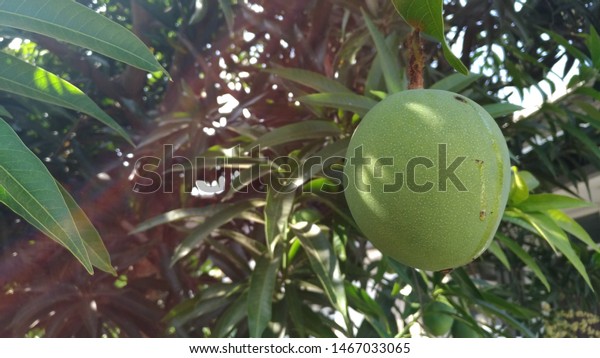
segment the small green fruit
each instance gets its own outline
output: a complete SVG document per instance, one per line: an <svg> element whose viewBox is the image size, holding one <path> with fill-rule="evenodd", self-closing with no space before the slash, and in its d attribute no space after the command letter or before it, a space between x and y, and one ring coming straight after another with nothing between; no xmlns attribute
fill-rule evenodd
<svg viewBox="0 0 600 358"><path fill-rule="evenodd" d="M458 320L453 323L451 330L452 336L456 338L481 338L481 335L476 331L472 328L466 324Z"/></svg>
<svg viewBox="0 0 600 358"><path fill-rule="evenodd" d="M382 252L407 265L417 268L435 271L457 267L471 262L487 248L497 229L506 204L510 187L510 161L505 139L492 117L480 106L464 96L442 90L412 90L392 94L372 108L362 120L352 137L347 151L344 172L346 178L345 195L352 214L365 236Z"/></svg>
<svg viewBox="0 0 600 358"><path fill-rule="evenodd" d="M423 323L427 331L431 334L437 336L443 336L448 333L453 325L454 320L452 316L456 311L453 307L446 303L439 301L434 301L425 306L423 313Z"/></svg>

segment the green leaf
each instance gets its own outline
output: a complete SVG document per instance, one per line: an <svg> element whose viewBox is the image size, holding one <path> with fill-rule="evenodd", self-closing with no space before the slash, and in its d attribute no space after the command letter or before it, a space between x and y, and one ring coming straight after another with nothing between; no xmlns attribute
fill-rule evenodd
<svg viewBox="0 0 600 358"><path fill-rule="evenodd" d="M473 299L474 303L478 305L484 310L490 313L495 315L505 321L506 323L522 333L526 337L534 337L534 335L524 324L520 322L511 315L507 313L504 309L500 308L493 304L486 302L488 301L477 299Z"/></svg>
<svg viewBox="0 0 600 358"><path fill-rule="evenodd" d="M0 117L5 118L13 118L11 114L2 106L0 104Z"/></svg>
<svg viewBox="0 0 600 358"><path fill-rule="evenodd" d="M334 123L330 121L314 120L306 120L277 128L261 136L246 147L251 148L259 147L260 149L269 148L279 145L295 141L303 140L324 138L330 136L339 136L341 132L338 126Z"/></svg>
<svg viewBox="0 0 600 358"><path fill-rule="evenodd" d="M565 123L560 124L564 130L577 139L586 147L587 147L592 154L597 158L600 158L600 150L595 142L585 133L579 128L572 125Z"/></svg>
<svg viewBox="0 0 600 358"><path fill-rule="evenodd" d="M443 0L392 0L395 7L398 12L406 22L414 28L431 36L441 43L444 55L449 64L457 71L465 75L469 73L468 69L465 66L452 52L445 39L444 28L444 22L442 14L443 4Z"/></svg>
<svg viewBox="0 0 600 358"><path fill-rule="evenodd" d="M234 15L232 7L232 0L219 0L219 4L224 15L227 25L230 34L232 34L234 30Z"/></svg>
<svg viewBox="0 0 600 358"><path fill-rule="evenodd" d="M484 105L483 108L494 118L498 118L506 116L515 112L523 109L523 107L509 103L496 103L492 104Z"/></svg>
<svg viewBox="0 0 600 358"><path fill-rule="evenodd" d="M579 225L576 221L563 212L559 210L548 210L546 213L560 228L574 236L590 247L597 251L600 251L600 247L589 235L584 228Z"/></svg>
<svg viewBox="0 0 600 358"><path fill-rule="evenodd" d="M523 214L523 218L529 222L536 229L540 236L559 251L565 255L565 256L584 279L593 292L593 289L589 277L583 264L575 251L571 245L567 236L563 230L549 217L542 213L530 213L526 214Z"/></svg>
<svg viewBox="0 0 600 358"><path fill-rule="evenodd" d="M289 68L275 68L266 70L268 72L289 80L296 82L300 84L318 91L319 92L346 93L353 93L353 92L340 83L315 72L301 69Z"/></svg>
<svg viewBox="0 0 600 358"><path fill-rule="evenodd" d="M71 43L91 50L150 72L161 71L168 75L143 42L127 29L87 7L70 0L0 0L0 25L12 27L37 33L59 40Z"/></svg>
<svg viewBox="0 0 600 358"><path fill-rule="evenodd" d="M156 216L145 221L140 224L133 230L129 233L130 235L145 231L160 225L166 224L190 218L211 216L220 211L233 205L228 203L226 204L219 204L198 208L182 208L173 210Z"/></svg>
<svg viewBox="0 0 600 358"><path fill-rule="evenodd" d="M73 218L78 231L82 239L89 257L92 265L103 271L116 276L117 273L111 263L109 254L98 232L82 209L77 204L71 195L57 182L57 184Z"/></svg>
<svg viewBox="0 0 600 358"><path fill-rule="evenodd" d="M270 184L267 188L267 194L266 205L264 210L265 230L265 239L270 252L273 252L278 238L286 234L288 220L294 203L295 195L295 191L279 191Z"/></svg>
<svg viewBox="0 0 600 358"><path fill-rule="evenodd" d="M590 53L592 62L595 68L600 69L600 37L593 24L590 28L590 34L585 35L585 42L588 49Z"/></svg>
<svg viewBox="0 0 600 358"><path fill-rule="evenodd" d="M290 226L300 241L308 257L312 268L321 283L326 294L331 303L335 307L344 315L347 311L347 305L342 274L339 267L337 259L327 236L319 226L305 222L295 223Z"/></svg>
<svg viewBox="0 0 600 358"><path fill-rule="evenodd" d="M4 120L0 119L0 188L0 201L41 231L68 249L83 265L89 273L93 273L93 268L85 246L68 206L60 190L52 176L43 164L24 144L10 126Z"/></svg>
<svg viewBox="0 0 600 358"><path fill-rule="evenodd" d="M587 102L583 101L574 101L573 103L579 106L580 109L583 110L586 116L582 116L585 120L596 128L600 130L600 111L593 105Z"/></svg>
<svg viewBox="0 0 600 358"><path fill-rule="evenodd" d="M455 73L449 76L448 76L433 84L430 88L435 89L444 90L458 93L469 87L473 83L483 76L480 74L469 73L465 75L461 73Z"/></svg>
<svg viewBox="0 0 600 358"><path fill-rule="evenodd" d="M535 177L535 176L528 171L519 170L519 174L520 176L527 186L530 192L531 191L532 191L539 187L540 183Z"/></svg>
<svg viewBox="0 0 600 358"><path fill-rule="evenodd" d="M6 54L0 51L0 90L9 92L41 101L71 109L87 114L97 119L114 130L129 142L133 144L130 137L125 130L95 104L93 100L86 96L81 90L70 83L51 73L42 69L29 64L12 56Z"/></svg>
<svg viewBox="0 0 600 358"><path fill-rule="evenodd" d="M575 47L566 39L557 33L554 32L547 29L543 30L556 42L560 45L564 47L567 52L579 60L582 64L591 64L591 60L585 54Z"/></svg>
<svg viewBox="0 0 600 358"><path fill-rule="evenodd" d="M374 106L378 103L378 102L368 97L352 93L319 93L299 97L298 100L301 102L312 105L334 108L353 112L362 117Z"/></svg>
<svg viewBox="0 0 600 358"><path fill-rule="evenodd" d="M175 252L172 258L171 264L173 264L188 254L193 248L197 246L209 235L216 229L230 221L244 212L259 206L264 205L264 201L258 200L248 200L239 202L227 207L211 216L210 220L207 220L199 225L185 238L181 244L176 247Z"/></svg>
<svg viewBox="0 0 600 358"><path fill-rule="evenodd" d="M489 252L493 254L509 271L511 269L509 261L504 252L497 242L494 241L493 240L488 248Z"/></svg>
<svg viewBox="0 0 600 358"><path fill-rule="evenodd" d="M580 199L556 194L542 193L544 194L532 194L524 201L515 206L526 212L537 211L543 211L555 209L579 208L596 206L594 203L585 201Z"/></svg>
<svg viewBox="0 0 600 358"><path fill-rule="evenodd" d="M549 292L551 290L550 285L538 264L535 261L519 244L512 239L501 233L496 233L496 238L502 242L502 244L515 254L524 264L532 270L534 274L544 285Z"/></svg>
<svg viewBox="0 0 600 358"><path fill-rule="evenodd" d="M365 11L361 7L362 14L368 29L374 41L384 78L388 91L390 94L402 91L407 88L406 79L402 71L398 60L387 45L384 38L383 34L379 31Z"/></svg>
<svg viewBox="0 0 600 358"><path fill-rule="evenodd" d="M220 315L216 323L212 336L218 338L226 338L230 332L234 329L237 324L242 321L247 314L248 308L248 302L247 304L248 294L244 292L236 301L232 303L222 315Z"/></svg>
<svg viewBox="0 0 600 358"><path fill-rule="evenodd" d="M250 337L259 338L262 334L272 317L272 301L280 260L279 256L272 258L268 256L264 256L258 261L250 279L250 287L248 293L247 309L249 333Z"/></svg>
<svg viewBox="0 0 600 358"><path fill-rule="evenodd" d="M520 175L517 169L514 165L511 169L512 173L511 180L511 184L509 196L509 201L510 205L517 205L528 199L529 195L529 190L525 181Z"/></svg>

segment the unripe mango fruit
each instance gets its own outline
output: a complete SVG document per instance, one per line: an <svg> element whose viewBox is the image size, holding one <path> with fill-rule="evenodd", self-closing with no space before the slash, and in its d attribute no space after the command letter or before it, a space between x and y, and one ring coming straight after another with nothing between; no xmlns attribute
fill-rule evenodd
<svg viewBox="0 0 600 358"><path fill-rule="evenodd" d="M452 315L456 313L456 310L450 305L442 301L433 301L426 305L423 311L423 322L424 326L429 333L435 336L444 336L450 331L453 325L454 319Z"/></svg>
<svg viewBox="0 0 600 358"><path fill-rule="evenodd" d="M467 264L479 256L489 245L499 225L508 197L511 182L509 153L502 133L492 117L478 104L459 94L441 90L419 89L392 94L373 107L364 117L353 134L346 154L345 175L345 196L352 215L364 235L383 253L406 265L421 269L435 271L453 268Z"/></svg>

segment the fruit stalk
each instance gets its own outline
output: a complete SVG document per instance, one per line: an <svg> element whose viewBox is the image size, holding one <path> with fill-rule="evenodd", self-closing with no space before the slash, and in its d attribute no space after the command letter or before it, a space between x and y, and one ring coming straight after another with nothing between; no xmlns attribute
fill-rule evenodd
<svg viewBox="0 0 600 358"><path fill-rule="evenodd" d="M424 87L423 75L424 63L424 56L419 29L414 29L413 31L406 41L406 47L408 48L409 58L409 66L408 70L409 80L409 89L423 89Z"/></svg>

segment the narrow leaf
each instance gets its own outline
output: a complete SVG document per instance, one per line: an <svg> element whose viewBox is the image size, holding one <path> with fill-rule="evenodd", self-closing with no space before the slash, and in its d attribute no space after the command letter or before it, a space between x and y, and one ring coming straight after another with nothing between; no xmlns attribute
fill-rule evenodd
<svg viewBox="0 0 600 358"><path fill-rule="evenodd" d="M484 105L483 108L494 118L498 118L506 116L515 112L523 109L523 107L509 103L496 103L492 104Z"/></svg>
<svg viewBox="0 0 600 358"><path fill-rule="evenodd" d="M60 183L56 182L67 205L73 217L76 226L82 239L89 257L92 265L103 271L116 276L117 273L111 263L109 254L98 232L82 209L77 204L71 195L64 189Z"/></svg>
<svg viewBox="0 0 600 358"><path fill-rule="evenodd" d="M595 68L600 69L600 37L597 31L593 25L590 28L590 34L585 35L586 45L590 53L592 62Z"/></svg>
<svg viewBox="0 0 600 358"><path fill-rule="evenodd" d="M219 4L224 15L230 34L233 34L234 30L234 15L232 7L232 0L219 0Z"/></svg>
<svg viewBox="0 0 600 358"><path fill-rule="evenodd" d="M291 68L273 68L266 71L281 77L295 82L318 91L319 92L346 93L353 93L353 92L340 83L315 72L301 69Z"/></svg>
<svg viewBox="0 0 600 358"><path fill-rule="evenodd" d="M383 34L379 31L365 11L361 9L365 22L376 47L383 75L388 91L390 94L402 91L406 88L406 79L400 69L401 69L399 62L397 58L386 44Z"/></svg>
<svg viewBox="0 0 600 358"><path fill-rule="evenodd" d="M122 26L99 14L87 7L70 0L0 0L0 24L37 33L83 47L150 72L161 71L168 75L144 43L131 32Z"/></svg>
<svg viewBox="0 0 600 358"><path fill-rule="evenodd" d="M300 140L316 139L323 138L330 136L338 136L341 132L338 126L334 123L330 121L312 120L306 120L277 128L257 138L254 142L247 146L247 148L252 148L259 147L262 151L262 149Z"/></svg>
<svg viewBox="0 0 600 358"><path fill-rule="evenodd" d="M362 117L374 106L378 103L378 102L368 97L352 93L319 93L298 97L299 101L307 104L345 110L353 112Z"/></svg>
<svg viewBox="0 0 600 358"><path fill-rule="evenodd" d="M469 87L473 83L483 76L480 74L468 73L470 74L465 75L461 73L455 73L449 76L448 76L433 84L430 88L435 89L444 90L458 93Z"/></svg>
<svg viewBox="0 0 600 358"><path fill-rule="evenodd" d="M177 209L158 215L147 220L138 225L136 228L129 233L130 235L145 231L158 226L190 218L211 216L220 211L232 205L233 204L218 204L197 208L183 208Z"/></svg>
<svg viewBox="0 0 600 358"><path fill-rule="evenodd" d="M541 213L530 213L523 215L524 219L528 221L531 225L535 227L541 237L558 249L568 260L584 279L593 292L593 289L589 277L585 268L579 257L571 245L567 236L564 231L547 216Z"/></svg>
<svg viewBox="0 0 600 358"><path fill-rule="evenodd" d="M2 106L0 104L0 117L5 118L13 118L11 114Z"/></svg>
<svg viewBox="0 0 600 358"><path fill-rule="evenodd" d="M511 269L509 261L504 252L497 242L493 241L492 242L488 248L489 251L509 270Z"/></svg>
<svg viewBox="0 0 600 358"><path fill-rule="evenodd" d="M295 191L279 191L270 184L267 189L267 197L264 211L265 231L265 238L270 252L273 252L277 240L280 236L285 234L290 213L292 209L295 197Z"/></svg>
<svg viewBox="0 0 600 358"><path fill-rule="evenodd" d="M272 301L277 275L278 270L280 263L280 257L271 258L268 256L264 256L258 261L250 279L250 287L248 292L247 311L250 337L259 338L262 334L272 317Z"/></svg>
<svg viewBox="0 0 600 358"><path fill-rule="evenodd" d="M532 194L524 201L515 206L526 212L537 211L542 211L556 209L564 209L573 208L592 207L596 205L594 203L585 201L580 199L556 194L542 193L544 194Z"/></svg>
<svg viewBox="0 0 600 358"><path fill-rule="evenodd" d="M532 270L534 274L544 285L549 292L550 290L550 285L538 264L535 261L521 246L512 239L500 233L496 233L496 238L502 242L502 244L515 254L524 264Z"/></svg>
<svg viewBox="0 0 600 358"><path fill-rule="evenodd" d="M517 205L528 199L529 195L529 189L526 182L521 176L519 172L514 165L511 169L512 173L511 178L511 184L509 196L509 201L510 205Z"/></svg>
<svg viewBox="0 0 600 358"><path fill-rule="evenodd" d="M263 201L255 200L250 200L248 201L243 201L227 207L215 214L208 220L199 225L185 238L181 244L176 247L171 264L173 264L188 254L193 248L197 246L209 235L216 229L225 224L241 214L245 211L265 204Z"/></svg>
<svg viewBox="0 0 600 358"><path fill-rule="evenodd" d="M114 130L131 144L131 139L125 130L95 104L93 100L86 96L81 90L70 83L47 71L29 64L17 58L6 54L0 51L0 90L9 92L44 102L75 110L89 115L97 119Z"/></svg>
<svg viewBox="0 0 600 358"><path fill-rule="evenodd" d="M43 164L24 144L10 126L0 118L0 141L1 145L0 158L0 201L44 233L65 247L81 262L88 272L93 273L92 264L74 220L61 192L52 176Z"/></svg>
<svg viewBox="0 0 600 358"><path fill-rule="evenodd" d="M559 227L577 238L587 245L591 247L596 251L600 251L600 247L580 225L573 219L563 212L559 210L548 210L546 213Z"/></svg>
<svg viewBox="0 0 600 358"><path fill-rule="evenodd" d="M243 293L236 301L231 304L223 314L219 317L217 321L213 332L213 336L217 338L223 338L227 337L229 333L233 330L238 323L242 321L247 314L248 308L247 310L248 305L247 301L248 297L247 293Z"/></svg>
<svg viewBox="0 0 600 358"><path fill-rule="evenodd" d="M347 304L343 281L337 259L328 238L319 226L305 222L291 224L290 226L300 241L308 257L312 268L321 283L326 294L331 303L343 314L347 311Z"/></svg>
<svg viewBox="0 0 600 358"><path fill-rule="evenodd" d="M441 43L444 55L449 64L457 71L465 75L469 73L468 69L465 66L452 52L445 39L444 28L444 22L442 14L443 4L443 0L392 0L396 9L406 22L414 28L431 36Z"/></svg>

